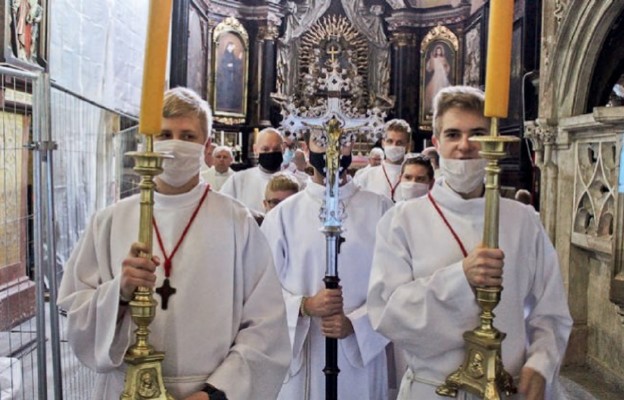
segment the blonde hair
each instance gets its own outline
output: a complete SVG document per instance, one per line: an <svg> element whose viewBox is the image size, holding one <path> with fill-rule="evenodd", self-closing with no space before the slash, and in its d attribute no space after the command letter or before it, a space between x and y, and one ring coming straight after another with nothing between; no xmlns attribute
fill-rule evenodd
<svg viewBox="0 0 624 400"><path fill-rule="evenodd" d="M266 186L265 193L265 198L269 197L268 196L269 192L290 191L296 193L298 192L300 188L298 182L293 178L289 175L284 173L278 173L273 176Z"/></svg>
<svg viewBox="0 0 624 400"><path fill-rule="evenodd" d="M387 131L395 131L404 133L406 135L408 142L411 142L411 128L409 124L405 120L401 119L393 119L386 122L384 126L384 140L387 136Z"/></svg>
<svg viewBox="0 0 624 400"><path fill-rule="evenodd" d="M441 131L441 118L450 108L458 108L467 111L474 112L483 116L484 112L484 92L474 87L466 86L450 86L439 91L433 99L433 131L435 136L439 138Z"/></svg>
<svg viewBox="0 0 624 400"><path fill-rule="evenodd" d="M212 125L212 113L209 104L204 100L194 91L188 88L182 87L176 87L165 92L163 104L163 118L193 117L198 117L201 129L206 141L210 137Z"/></svg>

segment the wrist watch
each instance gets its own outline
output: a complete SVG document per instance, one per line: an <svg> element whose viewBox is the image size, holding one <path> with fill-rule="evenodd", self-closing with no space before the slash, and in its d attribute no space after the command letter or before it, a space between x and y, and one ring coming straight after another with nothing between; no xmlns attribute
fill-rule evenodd
<svg viewBox="0 0 624 400"><path fill-rule="evenodd" d="M201 390L203 392L207 393L209 397L209 400L228 400L226 394L212 385L208 383L207 382Z"/></svg>

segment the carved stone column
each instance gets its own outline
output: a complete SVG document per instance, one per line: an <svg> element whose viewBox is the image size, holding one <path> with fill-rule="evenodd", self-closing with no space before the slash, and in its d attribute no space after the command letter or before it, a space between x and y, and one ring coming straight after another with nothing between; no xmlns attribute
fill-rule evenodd
<svg viewBox="0 0 624 400"><path fill-rule="evenodd" d="M557 135L557 128L544 120L525 122L525 137L531 139L535 153L535 162L541 173L540 208L540 214L545 228L550 238L554 243L556 234L556 218L558 195L558 167L555 160L554 148L556 143Z"/></svg>
<svg viewBox="0 0 624 400"><path fill-rule="evenodd" d="M417 96L413 94L418 93L417 86L418 79L413 78L415 71L418 71L417 66L418 54L416 44L416 36L413 32L397 31L392 33L392 74L391 78L392 84L392 93L395 97L395 117L406 119L410 124L415 125L417 113Z"/></svg>
<svg viewBox="0 0 624 400"><path fill-rule="evenodd" d="M277 25L270 21L265 25L259 27L257 46L258 46L259 74L260 79L259 84L259 124L262 126L270 126L271 108L271 93L275 91L275 82L276 76L275 72L276 58L276 40L279 34Z"/></svg>

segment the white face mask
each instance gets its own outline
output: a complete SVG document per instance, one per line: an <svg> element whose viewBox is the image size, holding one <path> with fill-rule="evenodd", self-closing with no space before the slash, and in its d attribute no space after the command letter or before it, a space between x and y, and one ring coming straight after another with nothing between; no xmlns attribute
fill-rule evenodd
<svg viewBox="0 0 624 400"><path fill-rule="evenodd" d="M485 172L485 168L487 164L487 160L483 159L469 159L465 160L455 159L447 159L440 157L440 171L446 182L455 192L466 194L472 192L484 183Z"/></svg>
<svg viewBox="0 0 624 400"><path fill-rule="evenodd" d="M385 146L384 151L386 158L392 162L396 162L400 160L404 157L405 153L405 147L401 146Z"/></svg>
<svg viewBox="0 0 624 400"><path fill-rule="evenodd" d="M179 140L154 141L154 151L171 155L175 158L163 160L163 173L157 176L164 182L174 187L180 187L190 181L193 177L199 173L202 163L204 149L204 145L197 143Z"/></svg>
<svg viewBox="0 0 624 400"><path fill-rule="evenodd" d="M407 200L423 196L428 192L429 188L429 184L418 182L401 182L399 186L400 187L401 195L403 200Z"/></svg>

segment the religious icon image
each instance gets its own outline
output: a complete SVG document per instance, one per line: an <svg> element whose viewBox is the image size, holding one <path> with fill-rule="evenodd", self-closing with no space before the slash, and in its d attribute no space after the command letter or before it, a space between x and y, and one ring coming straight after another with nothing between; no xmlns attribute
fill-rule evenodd
<svg viewBox="0 0 624 400"><path fill-rule="evenodd" d="M468 30L465 37L464 66L463 84L470 86L477 87L481 84L480 80L481 70L481 50L480 46L481 28L477 23L472 29Z"/></svg>
<svg viewBox="0 0 624 400"><path fill-rule="evenodd" d="M458 63L459 40L456 34L448 28L440 24L428 31L421 42L420 75L419 122L421 129L427 130L431 129L433 110L433 101L438 92L447 87L454 85L458 83L458 73L457 69Z"/></svg>
<svg viewBox="0 0 624 400"><path fill-rule="evenodd" d="M44 15L44 10L37 0L11 0L12 30L12 43L15 56L20 60L35 63L37 62L40 25Z"/></svg>
<svg viewBox="0 0 624 400"><path fill-rule="evenodd" d="M433 100L435 96L440 90L453 84L454 80L453 72L454 58L455 56L449 45L442 41L437 41L432 44L431 49L427 54L424 69L425 76L424 83L425 87L424 96L424 111L430 115L433 111Z"/></svg>
<svg viewBox="0 0 624 400"><path fill-rule="evenodd" d="M246 42L240 34L231 30L224 30L215 38L214 53L214 73L213 100L215 115L234 116L244 117L246 109L247 56L248 58Z"/></svg>

